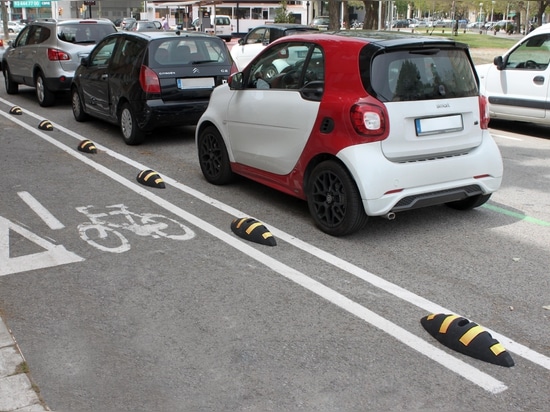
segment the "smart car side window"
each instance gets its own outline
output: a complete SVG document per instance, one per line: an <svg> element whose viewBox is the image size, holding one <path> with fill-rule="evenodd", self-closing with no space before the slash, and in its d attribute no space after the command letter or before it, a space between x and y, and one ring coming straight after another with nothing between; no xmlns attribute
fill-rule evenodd
<svg viewBox="0 0 550 412"><path fill-rule="evenodd" d="M543 34L543 35L532 37L523 43L508 55L506 62L506 69L537 70L544 70L547 68L550 61L550 34Z"/></svg>

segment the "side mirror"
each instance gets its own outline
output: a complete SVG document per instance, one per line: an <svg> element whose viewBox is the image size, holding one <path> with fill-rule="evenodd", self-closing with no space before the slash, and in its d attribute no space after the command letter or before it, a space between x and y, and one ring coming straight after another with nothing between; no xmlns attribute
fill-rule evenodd
<svg viewBox="0 0 550 412"><path fill-rule="evenodd" d="M228 80L228 83L231 90L240 90L244 89L243 78L243 74L242 72L238 72L231 75Z"/></svg>
<svg viewBox="0 0 550 412"><path fill-rule="evenodd" d="M499 56L495 57L493 62L495 66L496 66L498 70L502 70L505 68L505 64L502 56Z"/></svg>
<svg viewBox="0 0 550 412"><path fill-rule="evenodd" d="M86 57L82 57L80 63L82 66L87 67L89 66L89 56L84 56Z"/></svg>
<svg viewBox="0 0 550 412"><path fill-rule="evenodd" d="M244 43L244 38L240 38L238 41L239 46L240 45L243 45Z"/></svg>

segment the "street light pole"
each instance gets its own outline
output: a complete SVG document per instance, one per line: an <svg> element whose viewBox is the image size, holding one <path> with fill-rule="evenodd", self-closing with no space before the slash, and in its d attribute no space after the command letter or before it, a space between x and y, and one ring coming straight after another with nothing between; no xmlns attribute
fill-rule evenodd
<svg viewBox="0 0 550 412"><path fill-rule="evenodd" d="M310 3L308 0L306 3L306 25L309 25L309 11Z"/></svg>
<svg viewBox="0 0 550 412"><path fill-rule="evenodd" d="M491 22L494 21L493 14L495 2L494 0L492 1L491 16Z"/></svg>

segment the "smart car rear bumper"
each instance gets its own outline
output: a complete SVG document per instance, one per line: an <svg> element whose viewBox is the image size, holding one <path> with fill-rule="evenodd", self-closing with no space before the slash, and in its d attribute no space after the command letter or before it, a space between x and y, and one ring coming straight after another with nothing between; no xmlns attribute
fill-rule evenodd
<svg viewBox="0 0 550 412"><path fill-rule="evenodd" d="M379 143L350 146L340 152L338 156L347 166L354 178L360 191L366 213L371 216L380 216L392 211L403 211L457 200L478 194L488 194L498 190L501 184L503 172L502 160L498 147L487 131L481 145L462 154L413 162L392 162L383 157Z"/></svg>

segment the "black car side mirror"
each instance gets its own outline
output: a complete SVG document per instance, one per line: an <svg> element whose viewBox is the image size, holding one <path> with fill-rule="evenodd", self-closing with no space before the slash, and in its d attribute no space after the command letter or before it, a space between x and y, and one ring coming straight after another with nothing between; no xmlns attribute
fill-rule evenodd
<svg viewBox="0 0 550 412"><path fill-rule="evenodd" d="M241 90L244 88L243 83L243 73L241 72L237 72L239 73L235 73L229 77L228 82L229 86L231 90Z"/></svg>
<svg viewBox="0 0 550 412"><path fill-rule="evenodd" d="M499 56L495 57L493 62L495 66L496 66L498 70L502 70L505 68L505 64L502 56Z"/></svg>
<svg viewBox="0 0 550 412"><path fill-rule="evenodd" d="M87 55L86 57L82 57L80 63L82 66L87 67L89 66L89 58Z"/></svg>

